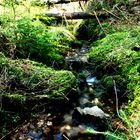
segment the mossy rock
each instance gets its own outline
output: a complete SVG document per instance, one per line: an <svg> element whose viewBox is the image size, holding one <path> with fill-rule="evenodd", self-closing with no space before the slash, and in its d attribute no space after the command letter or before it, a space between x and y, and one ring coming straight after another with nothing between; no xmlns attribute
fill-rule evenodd
<svg viewBox="0 0 140 140"><path fill-rule="evenodd" d="M106 77L103 77L103 82L104 82L106 86L112 86L113 88L113 84L110 79L115 79L116 83L120 86L118 88L129 92L129 93L128 97L133 101L130 105L131 110L135 109L139 104L140 103L138 99L140 95L140 51L133 48L137 47L139 48L140 41L140 28L139 26L127 31L121 32L117 32L113 34L108 35L104 38L92 44L92 48L89 54L89 58L90 62L92 62L95 67L96 70L98 66L98 73L99 71L103 74L100 76L106 75ZM119 78L115 78L117 74L119 76ZM121 78L122 84L118 84L121 83L120 80ZM135 99L137 100L135 103Z"/></svg>
<svg viewBox="0 0 140 140"><path fill-rule="evenodd" d="M1 79L2 79L1 86L2 88L1 93L7 92L9 93L10 92L11 94L19 91L19 92L24 94L22 95L28 95L35 96L39 94L40 95L46 95L50 98L54 96L63 96L61 95L62 93L64 94L68 92L73 87L76 85L76 79L72 72L63 70L57 71L42 64L37 62L23 59L21 60L14 60L7 58L1 53L0 55L0 59Z"/></svg>
<svg viewBox="0 0 140 140"><path fill-rule="evenodd" d="M50 109L50 107L55 108L63 108L64 103L67 106L66 104L70 104L67 99L68 99L67 95L68 93L75 98L75 92L71 92L72 90L76 85L76 79L72 72L64 70L61 70L57 71L42 64L34 61L22 59L13 60L9 58L5 57L3 53L0 53L0 74L1 72L0 79L1 80L0 87L0 97L2 100L1 105L2 103L2 109L0 113L1 125L4 126L0 128L0 130L3 134L7 133L8 129L10 129L15 126L21 121L30 117L32 112L33 113L34 113L38 111L40 112L43 106L43 108ZM54 110L53 108L52 111Z"/></svg>

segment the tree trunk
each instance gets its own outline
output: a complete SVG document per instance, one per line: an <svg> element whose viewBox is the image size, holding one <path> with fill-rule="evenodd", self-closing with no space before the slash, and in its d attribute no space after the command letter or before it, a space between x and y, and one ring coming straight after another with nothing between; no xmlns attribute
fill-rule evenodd
<svg viewBox="0 0 140 140"><path fill-rule="evenodd" d="M63 14L59 13L46 13L46 16L51 17L53 17L59 20L70 19L83 19L96 18L95 14L92 14L84 12L74 12L72 13L61 13ZM103 13L99 13L101 14L97 13L97 17L100 18L107 18L108 16L108 14L104 12Z"/></svg>

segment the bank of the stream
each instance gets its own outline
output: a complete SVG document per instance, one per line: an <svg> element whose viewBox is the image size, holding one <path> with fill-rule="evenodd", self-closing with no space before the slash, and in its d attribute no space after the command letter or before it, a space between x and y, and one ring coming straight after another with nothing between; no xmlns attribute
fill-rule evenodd
<svg viewBox="0 0 140 140"><path fill-rule="evenodd" d="M46 65L30 60L20 59L15 60L8 58L1 52L1 90L4 94L1 94L2 106L3 113L1 111L2 119L2 125L6 127L1 128L4 134L5 128L11 130L13 128L17 128L2 139L34 139L38 140L43 139L54 139L58 140L73 139L77 140L86 139L126 139L128 135L131 139L133 137L137 138L137 127L134 134L125 135L125 130L129 128L122 123L130 120L122 120L126 117L117 111L121 108L130 113L134 112L136 107L138 111L139 84L139 45L139 27L135 27L135 29L126 30L122 32L115 33L95 42L92 45L87 42L82 46L78 42L79 48L75 48L75 46L70 46L74 49L69 49L65 58L65 67L69 70L55 70L46 66ZM137 121L136 113L131 125ZM128 106L128 99L134 101ZM112 134L115 129L119 129L116 134ZM11 124L11 114L13 119ZM118 132L123 130L124 133ZM120 114L122 118L120 119ZM128 107L128 109L124 108Z"/></svg>

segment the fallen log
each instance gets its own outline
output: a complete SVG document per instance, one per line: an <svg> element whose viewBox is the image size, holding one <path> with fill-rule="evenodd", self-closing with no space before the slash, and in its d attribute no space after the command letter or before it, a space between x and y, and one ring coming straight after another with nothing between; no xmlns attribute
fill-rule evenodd
<svg viewBox="0 0 140 140"><path fill-rule="evenodd" d="M67 13L63 12L65 13L47 13L45 14L46 16L55 18L59 20L70 19L85 19L96 18L96 16L93 12L93 15L92 13L82 12L77 12ZM109 14L104 12L103 13L99 13L97 14L98 18L107 18Z"/></svg>

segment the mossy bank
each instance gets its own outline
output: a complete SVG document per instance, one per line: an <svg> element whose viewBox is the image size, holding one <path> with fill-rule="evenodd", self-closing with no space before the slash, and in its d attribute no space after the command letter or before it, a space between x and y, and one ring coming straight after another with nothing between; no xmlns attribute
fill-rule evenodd
<svg viewBox="0 0 140 140"><path fill-rule="evenodd" d="M106 88L112 87L113 90L113 79L115 80L117 84L118 94L122 95L127 94L127 96L130 102L128 106L129 114L131 111L131 113L138 109L139 109L140 99L140 49L139 51L140 45L140 26L136 27L132 29L114 33L106 36L106 37L92 44L92 48L89 54L89 57L90 61L95 68L95 72L98 72L100 77L102 77L102 81L104 84Z"/></svg>
<svg viewBox="0 0 140 140"><path fill-rule="evenodd" d="M0 88L1 110L1 122L3 127L4 128L0 131L4 133L6 130L5 128L9 127L10 128L14 126L13 124L22 119L20 117L25 115L26 114L30 115L31 111L33 114L33 109L37 109L38 107L39 111L41 111L39 106L40 106L45 103L47 107L47 104L57 104L57 106L59 106L58 102L64 103L64 101L65 101L69 102L65 99L69 92L76 86L76 79L72 72L64 70L61 70L57 71L42 64L43 63L38 63L34 61L22 59L13 60L4 56L3 53L0 53L0 74L1 72L0 81ZM12 114L12 121L11 119L11 112Z"/></svg>
<svg viewBox="0 0 140 140"><path fill-rule="evenodd" d="M75 76L71 73L73 72L63 70L57 71L44 65L40 63L38 63L34 61L26 60L22 59L14 60L7 58L1 53L0 55L1 79L1 92L8 92L12 91L11 95L13 92L21 91L19 92L26 92L26 93L35 95L42 94L50 96L59 95L62 93L65 93L71 89L76 83L76 81Z"/></svg>

